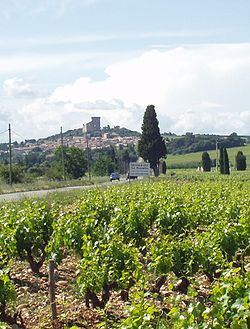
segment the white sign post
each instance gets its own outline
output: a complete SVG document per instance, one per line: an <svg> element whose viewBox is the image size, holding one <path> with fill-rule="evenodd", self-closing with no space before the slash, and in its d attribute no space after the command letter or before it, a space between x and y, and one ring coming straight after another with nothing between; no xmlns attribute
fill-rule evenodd
<svg viewBox="0 0 250 329"><path fill-rule="evenodd" d="M150 174L150 164L145 162L130 162L129 167L129 176L149 176Z"/></svg>

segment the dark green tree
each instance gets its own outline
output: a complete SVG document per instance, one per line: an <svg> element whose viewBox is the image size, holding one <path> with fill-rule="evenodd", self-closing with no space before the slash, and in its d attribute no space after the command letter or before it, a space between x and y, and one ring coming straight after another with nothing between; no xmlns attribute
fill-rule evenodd
<svg viewBox="0 0 250 329"><path fill-rule="evenodd" d="M117 161L117 156L115 147L112 145L110 145L108 149L107 147L107 156L110 157L112 162L116 163Z"/></svg>
<svg viewBox="0 0 250 329"><path fill-rule="evenodd" d="M241 171L247 170L246 169L246 156L244 156L242 151L238 151L238 152L235 159L236 159L236 170Z"/></svg>
<svg viewBox="0 0 250 329"><path fill-rule="evenodd" d="M24 182L25 179L24 178L23 168L21 166L17 165L12 165L11 178L12 176L12 183L20 183ZM0 168L0 177L5 181L3 182L9 183L9 166L7 165L1 165Z"/></svg>
<svg viewBox="0 0 250 329"><path fill-rule="evenodd" d="M68 147L64 146L63 149L64 159L65 173L68 178L76 179L81 177L84 176L87 170L87 163L85 155L83 150L79 148L75 147ZM55 151L56 158L54 166L58 168L61 167L62 159L62 150L60 145Z"/></svg>
<svg viewBox="0 0 250 329"><path fill-rule="evenodd" d="M53 161L50 166L46 168L45 176L50 180L59 180L63 179L63 172L61 163L58 161Z"/></svg>
<svg viewBox="0 0 250 329"><path fill-rule="evenodd" d="M220 150L220 156L219 160L220 168L220 173L223 174L229 175L230 173L229 164L229 160L227 151L225 147L221 147Z"/></svg>
<svg viewBox="0 0 250 329"><path fill-rule="evenodd" d="M124 148L124 149L118 151L118 168L120 173L124 173L128 172L129 165L130 161L130 156L128 148Z"/></svg>
<svg viewBox="0 0 250 329"><path fill-rule="evenodd" d="M167 166L166 167L166 162L167 161L163 160L162 165L162 174L166 174Z"/></svg>
<svg viewBox="0 0 250 329"><path fill-rule="evenodd" d="M211 160L209 155L208 152L203 152L202 155L202 167L204 172L210 172L211 170Z"/></svg>
<svg viewBox="0 0 250 329"><path fill-rule="evenodd" d="M223 174L224 174L224 165L223 156L223 152L224 148L222 147L220 147L219 152L219 161L220 173Z"/></svg>
<svg viewBox="0 0 250 329"><path fill-rule="evenodd" d="M105 155L101 155L94 163L92 166L92 173L97 176L106 176L108 175L115 170L115 164L109 156Z"/></svg>
<svg viewBox="0 0 250 329"><path fill-rule="evenodd" d="M166 146L164 141L160 134L157 118L154 105L149 105L146 109L143 120L142 129L142 135L139 141L138 146L138 150L139 156L141 156L144 160L149 162L151 167L154 171L155 176L159 176L159 162L160 158L165 156L167 152Z"/></svg>
<svg viewBox="0 0 250 329"><path fill-rule="evenodd" d="M25 155L25 164L27 168L34 166L36 164L40 164L46 160L46 157L45 152L37 150L32 150L32 151Z"/></svg>

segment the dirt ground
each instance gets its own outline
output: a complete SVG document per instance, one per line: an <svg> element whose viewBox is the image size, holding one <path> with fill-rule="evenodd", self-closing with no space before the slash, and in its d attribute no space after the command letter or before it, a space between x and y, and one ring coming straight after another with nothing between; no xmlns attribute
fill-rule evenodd
<svg viewBox="0 0 250 329"><path fill-rule="evenodd" d="M16 309L21 316L27 329L36 328L61 328L70 327L74 325L84 328L95 328L97 323L101 322L101 316L97 310L86 308L85 304L83 299L77 296L77 292L74 284L76 275L76 266L77 262L74 257L67 257L59 266L55 271L56 287L56 304L58 319L52 326L48 284L48 269L46 265L42 267L40 276L34 275L27 264L23 262L16 262L11 272L11 277L15 284L17 295ZM18 328L14 324L13 328Z"/></svg>

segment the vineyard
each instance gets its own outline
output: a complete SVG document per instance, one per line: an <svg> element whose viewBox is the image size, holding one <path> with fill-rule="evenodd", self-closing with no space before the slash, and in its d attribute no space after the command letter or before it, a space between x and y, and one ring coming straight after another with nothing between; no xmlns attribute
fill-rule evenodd
<svg viewBox="0 0 250 329"><path fill-rule="evenodd" d="M250 329L250 181L242 177L224 177L220 179L203 179L201 173L195 181L184 176L180 179L172 178L165 180L118 185L103 189L96 188L85 192L73 202L64 203L58 202L53 203L42 200L26 200L17 204L6 204L0 207L0 328L37 328L145 328L170 329L215 328ZM56 289L57 319L51 322L47 285L48 276L47 263L49 259L54 259L57 268ZM31 306L31 300L36 300L35 307Z"/></svg>

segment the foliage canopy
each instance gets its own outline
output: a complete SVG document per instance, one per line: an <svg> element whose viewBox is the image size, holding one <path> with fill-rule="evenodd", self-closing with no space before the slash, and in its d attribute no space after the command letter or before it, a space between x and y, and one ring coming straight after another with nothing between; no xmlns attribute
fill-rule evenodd
<svg viewBox="0 0 250 329"><path fill-rule="evenodd" d="M157 118L154 105L149 105L146 109L143 120L142 129L142 135L139 141L138 146L138 150L139 154L145 161L149 161L151 167L154 171L155 176L158 176L159 172L159 159L165 156L167 152L166 146L164 141L160 134Z"/></svg>
<svg viewBox="0 0 250 329"><path fill-rule="evenodd" d="M242 171L246 170L246 156L244 156L242 151L238 151L237 155L236 156L236 169L240 171Z"/></svg>
<svg viewBox="0 0 250 329"><path fill-rule="evenodd" d="M84 176L87 170L87 161L86 161L84 152L82 149L75 147L68 147L64 146L62 150L62 148L63 147L58 147L55 151L56 158L55 163L58 167L58 168L62 167L62 152L63 150L63 152L65 171L66 176L70 178L76 179L81 177Z"/></svg>
<svg viewBox="0 0 250 329"><path fill-rule="evenodd" d="M211 160L209 155L208 152L203 152L202 155L202 163L203 171L207 172L211 171Z"/></svg>
<svg viewBox="0 0 250 329"><path fill-rule="evenodd" d="M228 155L227 151L225 147L221 147L220 150L220 156L219 160L220 166L220 173L223 174L229 175L230 174L229 161Z"/></svg>

